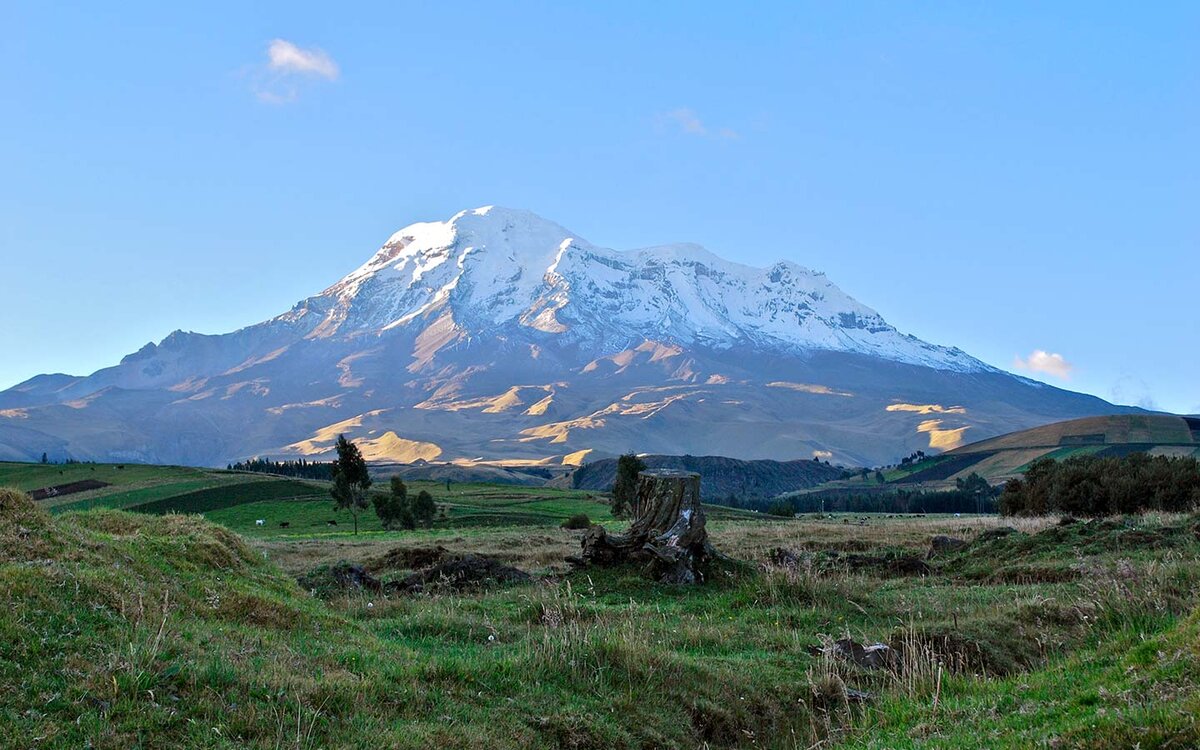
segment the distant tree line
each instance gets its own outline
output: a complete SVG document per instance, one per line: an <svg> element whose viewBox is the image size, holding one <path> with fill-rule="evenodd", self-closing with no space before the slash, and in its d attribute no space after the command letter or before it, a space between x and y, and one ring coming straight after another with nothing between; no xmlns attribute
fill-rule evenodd
<svg viewBox="0 0 1200 750"><path fill-rule="evenodd" d="M1064 460L1038 459L1031 464L1023 477L1009 480L1000 497L1000 511L1007 515L1036 515L1059 513L1089 516L1130 513L1148 510L1188 512L1200 505L1200 465L1194 457L1149 456L1143 452L1120 457L1075 456Z"/></svg>
<svg viewBox="0 0 1200 750"><path fill-rule="evenodd" d="M333 462L312 462L304 459L277 461L261 458L255 458L226 465L228 470L276 474L294 477L321 480L332 480L332 476Z"/></svg>
<svg viewBox="0 0 1200 750"><path fill-rule="evenodd" d="M898 489L866 492L853 490L829 490L777 498L745 506L777 515L790 516L797 513L888 513L907 514L930 513L997 513L999 488L993 488L978 474L973 473L964 479L959 478L954 489L937 491Z"/></svg>

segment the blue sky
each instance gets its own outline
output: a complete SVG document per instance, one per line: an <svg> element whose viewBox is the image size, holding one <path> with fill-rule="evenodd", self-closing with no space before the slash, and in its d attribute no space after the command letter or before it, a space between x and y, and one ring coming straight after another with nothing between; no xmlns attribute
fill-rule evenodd
<svg viewBox="0 0 1200 750"><path fill-rule="evenodd" d="M0 255L4 295L0 318L0 388L44 371L90 372L176 329L220 333L273 316L357 267L394 230L412 221L445 218L461 209L490 203L532 209L598 244L621 248L694 240L727 257L758 265L785 258L819 270L903 330L1013 370L1018 356L1037 378L1118 401L1200 413L1200 45L1200 4L994 3L392 3L344 5L289 3L9 3L0 6Z"/></svg>

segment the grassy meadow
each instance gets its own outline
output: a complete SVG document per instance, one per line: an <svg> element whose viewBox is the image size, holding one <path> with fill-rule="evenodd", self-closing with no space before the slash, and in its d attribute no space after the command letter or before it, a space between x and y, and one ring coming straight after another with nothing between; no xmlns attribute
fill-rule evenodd
<svg viewBox="0 0 1200 750"><path fill-rule="evenodd" d="M616 530L603 499L576 491L484 485L423 485L444 509L430 530L385 532L368 510L355 537L346 512L334 512L321 483L216 471L132 466L95 468L110 487L35 503L17 492L0 495L0 747L427 748L718 748L1196 747L1200 740L1200 618L1195 611L1200 572L1200 520L1193 516L1147 515L1062 525L1057 518L818 516L787 520L713 508L708 526L712 543L734 559L702 586L676 587L649 582L634 568L572 570L562 558L579 550L579 532L560 529L561 520L580 511ZM439 546L456 553L490 555L533 574L532 582L461 590L435 585L418 595L387 595L352 589L320 599L296 583L297 576L341 560L361 565L385 582L408 574L402 552ZM0 466L0 484L27 490L68 482L57 470L93 473L88 467ZM829 646L845 637L893 646L894 661L878 670L835 655ZM931 537L942 533L968 543L928 557ZM793 553L786 565L773 550Z"/></svg>

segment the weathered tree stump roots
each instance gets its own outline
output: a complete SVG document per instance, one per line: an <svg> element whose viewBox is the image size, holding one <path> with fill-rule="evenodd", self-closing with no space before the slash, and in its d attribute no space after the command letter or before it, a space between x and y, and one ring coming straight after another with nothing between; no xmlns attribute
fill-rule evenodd
<svg viewBox="0 0 1200 750"><path fill-rule="evenodd" d="M592 525L582 539L582 554L571 562L603 566L636 563L646 564L651 576L662 582L686 584L703 582L708 564L718 555L708 540L700 498L700 475L692 472L660 469L640 472L634 519L628 531L621 535L609 535L602 526Z"/></svg>

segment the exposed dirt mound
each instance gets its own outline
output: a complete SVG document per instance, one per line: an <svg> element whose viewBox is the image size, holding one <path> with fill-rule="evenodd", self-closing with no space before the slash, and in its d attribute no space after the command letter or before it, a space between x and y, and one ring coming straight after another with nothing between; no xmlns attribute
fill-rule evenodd
<svg viewBox="0 0 1200 750"><path fill-rule="evenodd" d="M966 547L968 543L961 539L944 535L937 535L931 538L929 556L931 557L940 553L958 550Z"/></svg>
<svg viewBox="0 0 1200 750"><path fill-rule="evenodd" d="M405 594L418 593L437 587L445 587L456 590L491 584L530 581L528 573L488 556L472 554L455 554L440 546L432 548L395 548L363 565L357 565L344 561L319 567L296 579L300 586L320 597L327 598L350 592L361 591ZM409 575L396 581L383 581L376 576L396 570L416 570Z"/></svg>
<svg viewBox="0 0 1200 750"><path fill-rule="evenodd" d="M72 494L110 486L109 483L93 479L88 479L69 483L36 489L30 492L31 498L36 501L44 500L48 498Z"/></svg>
<svg viewBox="0 0 1200 750"><path fill-rule="evenodd" d="M377 575L387 571L410 570L417 570L429 567L437 564L451 554L446 548L439 545L435 547L412 548L396 547L368 561L363 565L366 570Z"/></svg>
<svg viewBox="0 0 1200 750"><path fill-rule="evenodd" d="M789 568L811 568L819 572L866 572L885 576L930 575L934 570L926 561L913 554L900 552L872 555L841 551L837 549L825 549L818 552L798 552L782 547L775 547L768 552L768 560L773 565Z"/></svg>
<svg viewBox="0 0 1200 750"><path fill-rule="evenodd" d="M495 583L525 582L531 580L528 573L487 556L469 554L449 559L398 581L387 584L388 590L409 593L417 593L435 586L443 586L456 590Z"/></svg>
<svg viewBox="0 0 1200 750"><path fill-rule="evenodd" d="M928 575L933 571L927 562L912 554L895 554L873 555L840 552L828 550L819 555L817 559L819 568L870 572L887 575Z"/></svg>
<svg viewBox="0 0 1200 750"><path fill-rule="evenodd" d="M343 561L331 565L321 566L298 578L297 582L303 588L323 598L351 591L361 591L380 592L383 587L381 582L362 567Z"/></svg>

